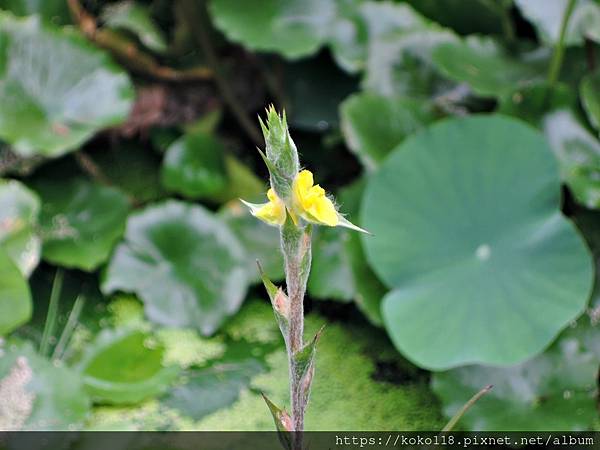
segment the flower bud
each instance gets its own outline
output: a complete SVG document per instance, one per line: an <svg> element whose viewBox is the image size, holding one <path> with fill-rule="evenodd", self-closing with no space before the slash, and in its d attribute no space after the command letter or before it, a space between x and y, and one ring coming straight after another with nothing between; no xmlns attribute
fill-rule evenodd
<svg viewBox="0 0 600 450"><path fill-rule="evenodd" d="M280 198L288 205L291 197L293 182L299 170L299 159L296 147L289 133L285 112L281 116L276 112L274 107L271 105L267 111L267 125L259 118L266 145L266 157L268 161L267 165L269 169L271 186L279 198Z"/></svg>

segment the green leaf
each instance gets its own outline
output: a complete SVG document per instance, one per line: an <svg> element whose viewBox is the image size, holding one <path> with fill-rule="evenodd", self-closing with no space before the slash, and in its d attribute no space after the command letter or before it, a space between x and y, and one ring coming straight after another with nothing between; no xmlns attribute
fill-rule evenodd
<svg viewBox="0 0 600 450"><path fill-rule="evenodd" d="M83 387L83 382L79 374L68 368L56 364L39 356L29 342L9 343L3 349L3 355L0 359L0 390L3 400L3 414L0 419L0 428L5 429L41 430L45 431L75 429L80 429L90 410L90 401Z"/></svg>
<svg viewBox="0 0 600 450"><path fill-rule="evenodd" d="M311 297L323 299L332 299L345 302L353 301L356 292L356 288L349 255L346 250L346 243L353 232L337 228L330 228L320 227L314 234L312 245L312 261L311 274L308 281L308 292Z"/></svg>
<svg viewBox="0 0 600 450"><path fill-rule="evenodd" d="M363 238L366 254L374 270L388 286L395 289L383 298L382 311L386 328L396 347L411 360L422 367L440 370L470 363L506 365L518 363L542 351L567 324L583 311L590 294L593 273L589 251L573 226L560 212L560 182L557 165L543 136L521 122L501 116L483 116L444 121L404 142L369 180L361 211L364 226L376 236Z"/></svg>
<svg viewBox="0 0 600 450"><path fill-rule="evenodd" d="M289 433L293 430L293 426L291 417L287 412L276 405L263 393L262 396L270 411L273 418L280 442L285 450L292 450L293 446L294 435Z"/></svg>
<svg viewBox="0 0 600 450"><path fill-rule="evenodd" d="M160 183L160 171L161 157L142 143L122 143L117 146L109 148L102 148L95 152L90 152L90 156L113 186L125 193L137 204L160 199L168 196Z"/></svg>
<svg viewBox="0 0 600 450"><path fill-rule="evenodd" d="M493 39L473 36L462 42L445 43L433 50L432 57L434 62L444 75L457 82L467 83L476 94L486 97L497 97L512 91L517 87L524 86L541 79L540 73L530 64L521 62L507 55Z"/></svg>
<svg viewBox="0 0 600 450"><path fill-rule="evenodd" d="M145 332L125 329L118 330L104 329L96 338L85 351L82 361L79 365L79 369L83 374L86 390L95 401L114 404L134 404L164 392L179 374L179 368L174 366L164 367L162 362L164 353L164 347Z"/></svg>
<svg viewBox="0 0 600 450"><path fill-rule="evenodd" d="M225 203L231 200L239 200L239 198L249 198L262 197L266 191L266 186L262 179L258 178L250 168L244 164L238 159L232 155L225 155L225 171L227 175L227 181L225 189L221 192L211 197L212 200L221 203Z"/></svg>
<svg viewBox="0 0 600 450"><path fill-rule="evenodd" d="M43 258L55 264L90 271L95 269L107 260L117 240L122 236L129 207L128 198L117 189L94 184L78 177L66 180L40 179L32 184L42 200L42 209L40 219L40 225L43 238Z"/></svg>
<svg viewBox="0 0 600 450"><path fill-rule="evenodd" d="M596 71L595 73L586 75L582 80L580 86L580 94L583 106L587 114L590 123L594 126L596 130L600 132L600 71Z"/></svg>
<svg viewBox="0 0 600 450"><path fill-rule="evenodd" d="M47 21L59 25L70 23L70 16L68 6L66 0L0 0L0 8L9 11L17 16L28 16L36 14L40 16Z"/></svg>
<svg viewBox="0 0 600 450"><path fill-rule="evenodd" d="M550 86L545 81L518 88L501 96L498 112L525 120L535 126L539 126L544 116L549 112L559 109L570 108L576 105L577 97L572 88L566 84L560 83Z"/></svg>
<svg viewBox="0 0 600 450"><path fill-rule="evenodd" d="M218 364L207 368L193 370L186 374L186 383L171 389L161 402L167 406L178 410L186 416L198 420L220 409L226 408L237 401L242 390L248 387L251 379L263 370L262 366L256 359L248 359L244 361L233 363Z"/></svg>
<svg viewBox="0 0 600 450"><path fill-rule="evenodd" d="M561 25L565 10L570 0L514 0L521 12L535 27L539 38L547 45L554 45L559 39ZM569 46L574 45L582 45L585 37L600 42L600 5L594 0L576 0L575 6L571 15L565 34L565 44Z"/></svg>
<svg viewBox="0 0 600 450"><path fill-rule="evenodd" d="M32 313L32 303L29 285L19 269L4 250L0 249L0 336L8 334L15 329L30 320Z"/></svg>
<svg viewBox="0 0 600 450"><path fill-rule="evenodd" d="M572 112L568 110L559 110L544 116L542 127L559 162L561 177L573 193L577 201L589 208L600 208L600 202L600 142L580 124Z"/></svg>
<svg viewBox="0 0 600 450"><path fill-rule="evenodd" d="M29 276L38 264L41 251L41 242L36 232L40 206L40 201L36 194L16 180L0 180L0 245L12 259L25 276Z"/></svg>
<svg viewBox="0 0 600 450"><path fill-rule="evenodd" d="M544 353L522 364L507 368L498 368L483 366L469 366L433 375L432 388L444 403L444 412L449 418L476 391L487 383L494 384L493 389L478 401L461 419L460 425L469 430L486 431L555 431L573 431L590 429L597 419L597 413L595 397L597 375L600 356L597 351L599 343L598 329L589 325L589 318L584 316L577 327L567 329L553 346Z"/></svg>
<svg viewBox="0 0 600 450"><path fill-rule="evenodd" d="M379 327L384 326L380 310L381 300L388 291L372 270L367 261L359 233L350 232L345 243L345 250L349 256L351 268L354 278L356 289L354 300L359 309L364 313L371 323ZM340 203L348 214L352 222L360 225L359 210L367 178L363 177L340 190L337 197Z"/></svg>
<svg viewBox="0 0 600 450"><path fill-rule="evenodd" d="M156 25L147 6L131 1L124 1L119 3L108 5L104 10L101 17L105 24L112 28L127 30L137 35L140 41L148 48L156 52L164 52L167 48L167 44L164 36L161 30Z"/></svg>
<svg viewBox="0 0 600 450"><path fill-rule="evenodd" d="M269 278L277 282L284 278L284 263L279 241L279 232L278 228L270 226L252 216L247 208L243 207L238 200L234 200L222 207L217 215L229 226L245 249L248 278L252 283L260 283L260 275L257 269L256 261L259 261Z"/></svg>
<svg viewBox="0 0 600 450"><path fill-rule="evenodd" d="M250 3L241 3L235 0L212 0L210 4L210 11L215 25L232 41L240 43L253 50L261 51L276 52L290 59L296 59L313 54L322 46L330 32L329 28L335 17L338 0L292 0L284 2L277 0L261 0Z"/></svg>
<svg viewBox="0 0 600 450"><path fill-rule="evenodd" d="M408 98L400 98L396 99L369 93L359 93L349 97L340 105L341 127L347 145L359 158L366 170L373 171L392 149L398 145L404 138L418 130L434 119L434 114L430 105L422 101Z"/></svg>
<svg viewBox="0 0 600 450"><path fill-rule="evenodd" d="M221 143L210 135L203 132L193 132L185 135L173 143L166 152L162 168L162 182L166 189L193 198L210 197L223 191L226 186L226 178L223 159L224 149Z"/></svg>
<svg viewBox="0 0 600 450"><path fill-rule="evenodd" d="M0 137L12 144L14 150L21 156L40 155L54 157L74 150L101 129L119 124L127 117L134 93L128 76L113 64L107 54L95 47L73 31L57 29L43 24L36 18L17 19L8 14L0 14L0 103L11 106L0 111Z"/></svg>
<svg viewBox="0 0 600 450"><path fill-rule="evenodd" d="M407 3L425 16L446 27L449 27L461 34L470 34L477 33L488 34L492 33L497 34L501 33L503 30L501 21L503 5L511 2L501 1L475 0L407 0Z"/></svg>
<svg viewBox="0 0 600 450"><path fill-rule="evenodd" d="M439 95L451 88L452 84L440 78L436 71L431 58L432 51L440 44L457 41L457 36L452 32L428 21L406 4L399 4L388 2L365 2L361 7L361 13L368 37L364 42L364 73L363 85L365 89L387 96L430 98L433 95Z"/></svg>
<svg viewBox="0 0 600 450"><path fill-rule="evenodd" d="M173 200L154 205L132 214L128 220L124 242L118 245L107 268L102 285L103 292L107 294L119 290L136 293L144 303L147 316L155 322L171 326L196 328L205 335L213 334L226 319L237 311L243 301L247 287L247 258L240 243L228 226L203 207Z"/></svg>

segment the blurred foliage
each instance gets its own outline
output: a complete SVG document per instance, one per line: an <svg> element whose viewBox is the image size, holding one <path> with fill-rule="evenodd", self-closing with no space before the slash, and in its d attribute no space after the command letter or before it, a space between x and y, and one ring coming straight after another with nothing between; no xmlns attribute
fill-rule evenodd
<svg viewBox="0 0 600 450"><path fill-rule="evenodd" d="M474 393L491 382L497 386L463 417L463 429L589 429L597 426L599 348L597 288L591 295L593 273L597 276L600 194L600 5L597 0L205 0L0 0L0 255L0 396L3 400L0 429L272 429L272 420L258 392L265 391L277 404L286 405L287 371L281 339L259 283L256 259L274 281L284 280L277 230L253 219L237 200L263 201L268 173L254 147L263 145L256 117L270 102L286 112L302 159L354 222L375 233L366 237L323 227L314 232L312 275L307 289L308 332L326 322L307 422L308 429L438 429ZM593 251L593 266L582 236Z"/></svg>

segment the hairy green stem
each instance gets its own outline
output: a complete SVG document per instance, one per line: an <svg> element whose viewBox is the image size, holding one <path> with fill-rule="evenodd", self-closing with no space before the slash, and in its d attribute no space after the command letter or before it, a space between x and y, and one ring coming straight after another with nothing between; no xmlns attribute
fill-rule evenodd
<svg viewBox="0 0 600 450"><path fill-rule="evenodd" d="M54 333L57 319L59 299L62 288L63 276L63 271L59 267L56 271L51 291L47 315L40 345L40 355L47 356L49 352L50 340Z"/></svg>
<svg viewBox="0 0 600 450"><path fill-rule="evenodd" d="M288 358L290 383L291 415L293 431L300 432L304 431L304 417L308 399L308 392L310 388L299 375L299 368L295 357L303 348L304 316L304 296L310 268L311 258L311 243L310 228L303 229L295 225L289 218L281 229L281 241L282 251L284 255L287 290L290 303ZM295 437L294 450L302 448L302 436L298 432Z"/></svg>
<svg viewBox="0 0 600 450"><path fill-rule="evenodd" d="M556 44L550 65L548 75L548 83L550 88L553 88L557 81L559 76L563 60L565 44L565 38L569 20L572 14L576 1L577 0L570 0L566 7L562 20L558 42Z"/></svg>

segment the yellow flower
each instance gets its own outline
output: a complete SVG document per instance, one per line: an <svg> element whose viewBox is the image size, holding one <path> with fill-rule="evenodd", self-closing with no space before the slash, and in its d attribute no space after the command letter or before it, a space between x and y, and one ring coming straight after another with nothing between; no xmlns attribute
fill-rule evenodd
<svg viewBox="0 0 600 450"><path fill-rule="evenodd" d="M272 189L268 189L267 195L269 202L262 204L255 204L240 200L247 206L248 206L251 212L254 216L271 225L279 226L284 224L286 217L286 213L285 206L281 199L280 200Z"/></svg>
<svg viewBox="0 0 600 450"><path fill-rule="evenodd" d="M286 205L276 194L272 188L268 190L267 195L269 202L262 204L255 204L240 200L250 209L251 214L270 225L279 226L284 224L288 211L294 223L298 225L298 216L311 223L330 226L341 226L369 234L366 230L358 227L347 220L338 212L333 202L328 198L324 189L318 185L314 185L313 174L308 170L302 170L296 175L293 184L291 205Z"/></svg>
<svg viewBox="0 0 600 450"><path fill-rule="evenodd" d="M308 170L302 170L295 178L293 186L294 206L298 213L306 220L310 222L332 226L337 226L339 223L339 216L332 201L327 197L324 189L318 185L314 185L313 174Z"/></svg>
<svg viewBox="0 0 600 450"><path fill-rule="evenodd" d="M328 198L324 189L318 185L314 185L313 174L308 170L303 170L297 174L293 184L293 211L309 222L333 227L338 226L344 227L369 234L367 231L353 224L338 212L332 201ZM294 215L291 216L296 221Z"/></svg>

